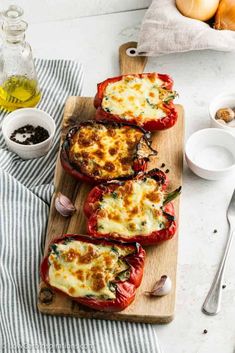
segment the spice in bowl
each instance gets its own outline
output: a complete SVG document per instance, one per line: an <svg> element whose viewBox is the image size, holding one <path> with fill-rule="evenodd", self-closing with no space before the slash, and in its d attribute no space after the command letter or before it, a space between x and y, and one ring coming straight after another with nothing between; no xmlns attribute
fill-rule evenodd
<svg viewBox="0 0 235 353"><path fill-rule="evenodd" d="M224 125L227 125L231 127L235 127L235 107L234 109L230 108L221 108L217 110L215 118L217 121L218 122Z"/></svg>
<svg viewBox="0 0 235 353"><path fill-rule="evenodd" d="M26 145L34 145L42 142L49 138L49 132L44 128L40 126L35 127L29 124L26 125L17 129L11 134L10 139L11 140L19 144Z"/></svg>

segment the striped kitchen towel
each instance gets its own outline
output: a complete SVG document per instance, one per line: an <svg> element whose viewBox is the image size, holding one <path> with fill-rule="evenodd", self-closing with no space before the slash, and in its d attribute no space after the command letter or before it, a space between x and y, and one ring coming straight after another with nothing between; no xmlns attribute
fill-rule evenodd
<svg viewBox="0 0 235 353"><path fill-rule="evenodd" d="M42 315L37 309L37 292L39 280L39 267L43 252L50 201L53 191L53 175L59 146L60 128L64 105L67 97L71 95L80 95L83 76L81 66L76 62L65 60L48 60L36 59L36 66L43 95L39 107L53 116L57 127L53 147L47 155L41 158L32 160L22 160L15 154L7 150L1 132L0 139L0 279L0 352L66 352L97 353L159 353L160 349L152 325L96 320L91 320L68 317L57 317ZM0 122L2 123L5 113L1 113Z"/></svg>

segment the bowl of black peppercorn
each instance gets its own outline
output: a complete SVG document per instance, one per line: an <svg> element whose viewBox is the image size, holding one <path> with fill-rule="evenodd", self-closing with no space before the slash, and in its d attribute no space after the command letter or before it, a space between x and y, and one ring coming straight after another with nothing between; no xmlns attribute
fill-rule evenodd
<svg viewBox="0 0 235 353"><path fill-rule="evenodd" d="M55 123L53 118L46 112L36 108L24 108L13 111L4 118L2 126L2 132L9 150L19 155L23 159L29 159L42 157L44 155L49 151L52 145L55 132Z"/></svg>

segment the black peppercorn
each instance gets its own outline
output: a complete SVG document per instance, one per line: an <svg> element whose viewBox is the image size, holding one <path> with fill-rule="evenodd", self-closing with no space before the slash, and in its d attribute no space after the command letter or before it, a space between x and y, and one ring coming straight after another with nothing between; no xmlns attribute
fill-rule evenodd
<svg viewBox="0 0 235 353"><path fill-rule="evenodd" d="M40 126L34 127L28 124L24 126L18 129L17 129L11 134L10 139L15 142L24 145L28 145L37 144L46 140L49 136L49 135L48 131L44 128ZM16 135L19 135L19 138L22 137L20 140L16 138Z"/></svg>

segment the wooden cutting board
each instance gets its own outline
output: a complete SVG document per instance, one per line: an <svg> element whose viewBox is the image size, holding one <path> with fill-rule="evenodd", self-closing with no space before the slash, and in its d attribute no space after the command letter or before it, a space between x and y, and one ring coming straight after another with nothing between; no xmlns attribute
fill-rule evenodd
<svg viewBox="0 0 235 353"><path fill-rule="evenodd" d="M142 283L137 292L136 299L128 308L121 312L115 313L110 313L91 310L60 294L54 293L42 280L39 286L38 307L42 313L54 315L67 315L85 318L93 318L113 320L121 320L151 323L169 323L173 318L174 314L176 290L176 279L178 244L178 234L171 240L163 243L157 246L148 247L143 279ZM65 233L75 233L86 234L86 220L83 213L83 204L91 186L77 181L63 171L61 167L58 150L58 156L54 178L55 188L55 192L52 199L48 224L45 247L45 253L51 240ZM171 190L182 184L182 169L184 125L183 106L177 105L178 116L178 121L175 126L168 130L154 133L152 137L153 143L153 147L159 151L158 156L152 159L149 168L161 167L162 163L166 163L163 171L169 170L170 188ZM92 119L95 112L93 105L93 98L87 97L70 97L65 104L64 117L62 124L62 140L70 127L74 125L81 120ZM130 57L126 54L126 50L131 47L136 47L136 42L130 42L121 46L119 50L120 65L121 73L139 73L143 72L147 58L134 56ZM69 219L62 217L55 209L54 204L56 193L60 191L68 197L75 203L76 213ZM149 291L155 283L163 274L167 274L171 278L173 285L172 291L166 297L150 297L145 294L145 291ZM177 221L179 217L179 198L174 202Z"/></svg>

